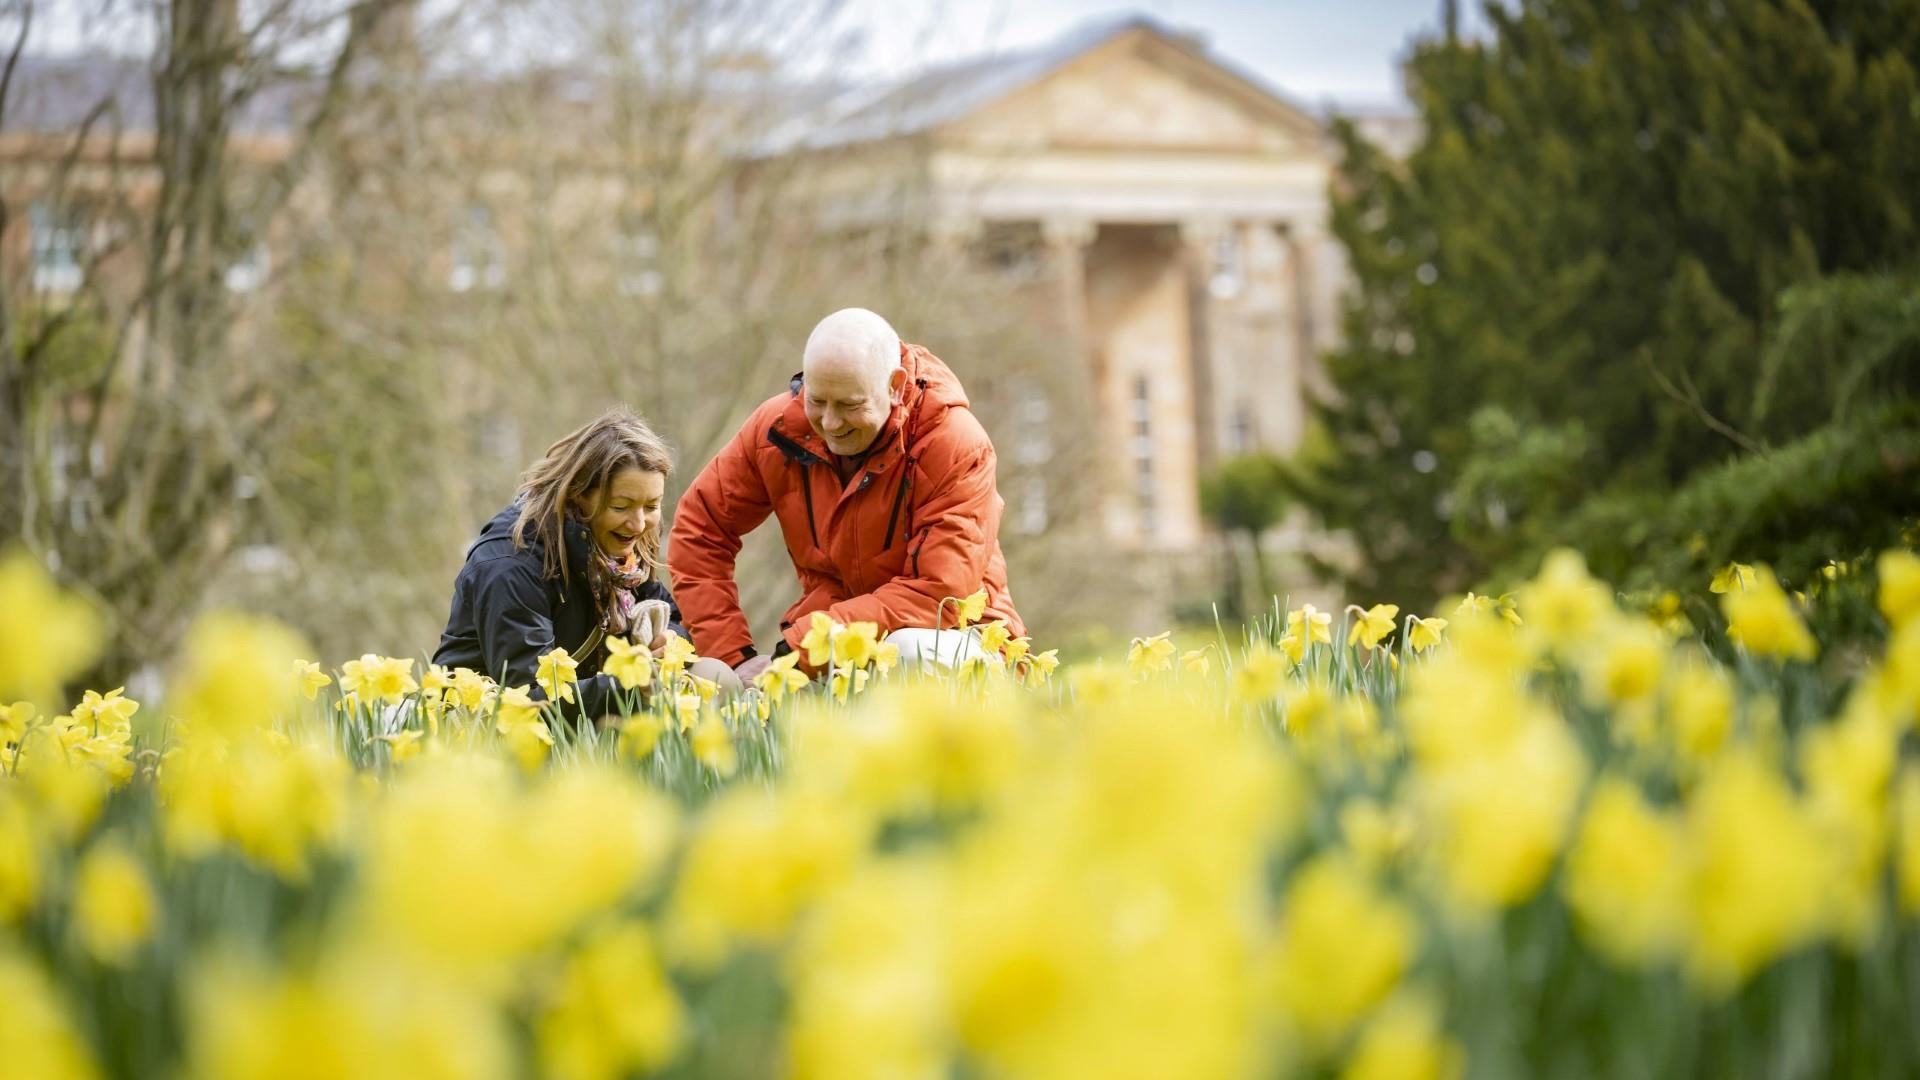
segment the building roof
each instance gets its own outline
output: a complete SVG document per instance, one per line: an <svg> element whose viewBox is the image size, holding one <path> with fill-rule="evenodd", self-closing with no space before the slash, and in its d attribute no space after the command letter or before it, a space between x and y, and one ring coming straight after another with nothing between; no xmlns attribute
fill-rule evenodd
<svg viewBox="0 0 1920 1080"><path fill-rule="evenodd" d="M103 103L112 102L112 109L95 121L100 130L153 131L155 122L153 70L148 59L102 52L86 52L62 55L23 54L19 59L0 131L73 132ZM302 103L310 99L310 85L301 81L269 84L247 97L234 121L234 131L251 135L281 134L293 129Z"/></svg>
<svg viewBox="0 0 1920 1080"><path fill-rule="evenodd" d="M1201 42L1148 16L1135 14L1092 20L1035 49L981 56L932 67L897 82L854 90L831 101L822 109L791 119L754 149L757 155L767 156L801 150L823 149L923 133L961 118L1042 79L1081 56L1123 34L1140 30L1177 46L1281 106L1318 122L1316 113L1270 83L1207 49Z"/></svg>

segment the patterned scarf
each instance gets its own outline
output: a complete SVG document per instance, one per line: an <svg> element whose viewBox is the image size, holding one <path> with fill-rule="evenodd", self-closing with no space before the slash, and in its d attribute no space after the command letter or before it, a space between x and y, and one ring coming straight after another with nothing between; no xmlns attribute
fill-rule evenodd
<svg viewBox="0 0 1920 1080"><path fill-rule="evenodd" d="M638 606L636 591L650 579L650 568L637 552L630 553L624 562L617 561L606 555L592 539L590 530L576 517L569 522L584 534L587 577L596 610L601 613L601 625L607 635L625 635L632 627L635 612Z"/></svg>
<svg viewBox="0 0 1920 1080"><path fill-rule="evenodd" d="M617 562L604 554L596 546L588 559L588 579L597 610L602 613L602 625L608 635L624 635L631 629L638 602L635 592L651 578L648 566L636 554L630 554L625 563Z"/></svg>

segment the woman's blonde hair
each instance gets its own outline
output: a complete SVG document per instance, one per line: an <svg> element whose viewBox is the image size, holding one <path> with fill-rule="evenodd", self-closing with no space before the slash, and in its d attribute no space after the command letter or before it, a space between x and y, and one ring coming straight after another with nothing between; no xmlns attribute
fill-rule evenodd
<svg viewBox="0 0 1920 1080"><path fill-rule="evenodd" d="M574 499L596 491L603 501L612 478L627 467L668 475L672 467L671 449L637 414L624 406L616 406L595 420L550 445L543 457L523 473L518 488L520 511L511 534L517 548L527 547L527 534L532 531L544 546L544 571L547 576L564 578L569 573L564 540L565 519ZM660 532L656 525L640 540L639 557L653 576L660 568Z"/></svg>

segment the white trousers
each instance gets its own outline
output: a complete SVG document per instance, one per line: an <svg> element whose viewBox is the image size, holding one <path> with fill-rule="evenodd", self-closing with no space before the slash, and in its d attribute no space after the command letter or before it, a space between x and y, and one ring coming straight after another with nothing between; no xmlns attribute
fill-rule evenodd
<svg viewBox="0 0 1920 1080"><path fill-rule="evenodd" d="M905 671L926 671L935 666L950 669L985 655L977 630L904 628L889 633L884 640L899 649L901 669Z"/></svg>

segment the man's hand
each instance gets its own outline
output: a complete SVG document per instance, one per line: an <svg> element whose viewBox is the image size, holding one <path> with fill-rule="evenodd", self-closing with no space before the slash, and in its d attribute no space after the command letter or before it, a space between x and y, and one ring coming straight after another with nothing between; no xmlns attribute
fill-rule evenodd
<svg viewBox="0 0 1920 1080"><path fill-rule="evenodd" d="M670 629L664 631L654 639L656 643L650 647L650 653L656 658L663 657L672 642L679 639L679 635Z"/></svg>
<svg viewBox="0 0 1920 1080"><path fill-rule="evenodd" d="M733 669L744 685L752 685L753 679L768 668L771 663L771 657L757 655L747 659Z"/></svg>

